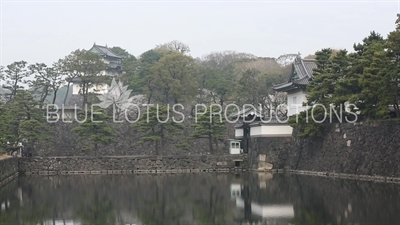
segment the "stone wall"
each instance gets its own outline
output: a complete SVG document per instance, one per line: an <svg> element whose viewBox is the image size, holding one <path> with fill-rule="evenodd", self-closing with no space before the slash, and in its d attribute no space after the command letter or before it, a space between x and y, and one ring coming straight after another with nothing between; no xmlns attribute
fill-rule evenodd
<svg viewBox="0 0 400 225"><path fill-rule="evenodd" d="M392 177L400 177L400 120L391 120L385 121L369 123L339 124L330 124L325 127L323 133L323 138L317 138L299 139L295 137L289 152L289 158L287 162L289 168L295 170L300 170L326 172L362 175ZM296 137L296 131L293 136Z"/></svg>
<svg viewBox="0 0 400 225"><path fill-rule="evenodd" d="M0 187L11 180L17 176L18 176L18 158L11 157L13 158L8 158L0 160Z"/></svg>
<svg viewBox="0 0 400 225"><path fill-rule="evenodd" d="M166 156L162 157L152 156L139 156L131 157L127 156L121 157L83 157L47 157L21 158L19 161L19 169L20 173L29 174L56 174L79 173L160 173L165 172L169 173L180 172L194 172L217 171L244 170L248 168L247 155L197 155L195 156Z"/></svg>
<svg viewBox="0 0 400 225"><path fill-rule="evenodd" d="M272 164L274 169L280 169L284 168L287 164L288 155L289 151L292 141L292 137L260 137L258 138L252 138L250 142L251 142L251 149L249 153L249 158L251 169L257 169L259 166L259 156L264 154L265 158L265 162Z"/></svg>

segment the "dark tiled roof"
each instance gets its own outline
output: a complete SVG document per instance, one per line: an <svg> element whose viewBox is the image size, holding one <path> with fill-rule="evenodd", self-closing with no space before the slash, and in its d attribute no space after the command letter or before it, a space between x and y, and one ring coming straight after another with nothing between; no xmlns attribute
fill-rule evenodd
<svg viewBox="0 0 400 225"><path fill-rule="evenodd" d="M309 59L302 59L300 57L296 58L292 66L292 72L287 82L275 85L274 84L274 89L278 91L286 91L295 88L299 85L308 85L313 76L313 69L317 68L316 61L317 60Z"/></svg>
<svg viewBox="0 0 400 225"><path fill-rule="evenodd" d="M303 85L308 85L309 83L309 77L304 77L300 79L292 80L293 85L294 84Z"/></svg>
<svg viewBox="0 0 400 225"><path fill-rule="evenodd" d="M91 50L90 48L90 51L93 51L93 49L101 55L106 56L117 58L118 58L122 59L123 57L115 53L110 49L107 47L94 44Z"/></svg>
<svg viewBox="0 0 400 225"><path fill-rule="evenodd" d="M251 107L246 107L244 108L238 112L234 113L229 116L231 118L237 118L237 117L241 118L251 115L255 115L260 118L261 114L255 107L255 109Z"/></svg>
<svg viewBox="0 0 400 225"><path fill-rule="evenodd" d="M287 121L287 118L283 118L279 117L280 118L274 117L265 117L261 120L263 121L256 121L252 123L249 125L250 127L262 125L273 124L278 124L285 125L287 124L286 119Z"/></svg>
<svg viewBox="0 0 400 225"><path fill-rule="evenodd" d="M317 68L316 60L313 60L310 59L306 60L302 60L303 64L304 64L304 68L305 68L307 72L311 77L312 79L313 71L316 67Z"/></svg>

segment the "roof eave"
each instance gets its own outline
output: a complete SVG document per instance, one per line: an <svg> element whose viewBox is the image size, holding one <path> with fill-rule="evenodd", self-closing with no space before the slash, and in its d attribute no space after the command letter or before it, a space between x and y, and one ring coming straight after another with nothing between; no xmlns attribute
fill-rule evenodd
<svg viewBox="0 0 400 225"><path fill-rule="evenodd" d="M275 91L281 92L285 92L298 89L305 88L306 86L307 85L293 84L290 86L279 88L274 88Z"/></svg>

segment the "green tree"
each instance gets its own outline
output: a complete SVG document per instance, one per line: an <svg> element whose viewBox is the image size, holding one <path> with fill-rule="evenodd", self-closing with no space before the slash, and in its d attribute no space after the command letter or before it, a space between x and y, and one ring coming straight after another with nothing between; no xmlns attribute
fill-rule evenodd
<svg viewBox="0 0 400 225"><path fill-rule="evenodd" d="M44 130L45 132L44 126L39 126L38 123L43 124L43 116L42 111L38 108L39 102L35 101L31 93L27 91L23 90L19 90L14 98L12 102L9 102L0 104L0 143L3 147L3 150L7 143L11 143L7 146L12 148L17 146L18 142L22 141L26 136L28 129L28 127L35 128L35 131L39 131L37 138L30 138L34 142L27 143L37 143L43 139L41 138L45 136ZM37 121L35 122L25 122L27 121ZM29 126L34 125L36 126Z"/></svg>
<svg viewBox="0 0 400 225"><path fill-rule="evenodd" d="M362 89L360 95L360 99L361 101L358 107L365 118L369 119L385 119L389 117L389 110L388 106L392 103L395 96L388 92L391 88L393 81L391 81L390 72L387 68L389 67L390 61L385 50L384 43L380 42L375 43L370 45L367 50L363 53L361 60L364 60L366 65L364 68L360 78L360 85Z"/></svg>
<svg viewBox="0 0 400 225"><path fill-rule="evenodd" d="M322 124L328 121L333 121L336 115L334 111L338 112L339 119L342 119L345 114L345 103L349 100L341 96L348 96L347 90L343 89L345 82L349 75L350 61L346 50L341 50L334 52L329 48L328 48L315 52L317 68L314 69L313 74L313 78L307 88L307 106L309 106L306 112L302 112L298 115L295 115L290 118L289 123L294 127L299 128L300 132L299 136L301 137L318 136L322 134Z"/></svg>
<svg viewBox="0 0 400 225"><path fill-rule="evenodd" d="M233 71L233 67L226 67L221 69L219 68L211 69L213 68L206 68L207 77L205 77L204 82L206 84L202 87L210 91L210 93L213 103L217 103L222 106L228 101L235 89L235 81L232 77Z"/></svg>
<svg viewBox="0 0 400 225"><path fill-rule="evenodd" d="M151 82L150 74L151 74L150 70L153 65L161 59L163 55L167 53L167 52L161 49L152 49L141 54L138 60L136 61L136 65L131 64L129 65L125 65L124 70L127 72L123 76L125 81L127 82L134 93L148 93L148 99L150 103L152 97L151 94L153 92L153 88L154 87L150 86Z"/></svg>
<svg viewBox="0 0 400 225"><path fill-rule="evenodd" d="M8 100L12 100L15 96L18 90L23 88L22 84L25 82L25 78L26 78L30 75L27 66L27 62L25 61L18 61L8 65L4 71L4 76L6 85L3 85L4 88L9 90L11 92L7 94L6 95Z"/></svg>
<svg viewBox="0 0 400 225"><path fill-rule="evenodd" d="M15 143L18 139L18 131L19 121L17 117L11 112L10 107L9 108L10 103L4 104L1 100L0 102L0 152L4 153L9 149L6 149L10 146L6 144L9 143Z"/></svg>
<svg viewBox="0 0 400 225"><path fill-rule="evenodd" d="M390 87L389 91L391 96L390 100L390 104L393 105L394 110L398 118L400 115L400 46L399 48L400 40L400 14L397 14L396 29L388 34L387 45L387 55L391 62L389 66L390 70L389 74L390 80Z"/></svg>
<svg viewBox="0 0 400 225"><path fill-rule="evenodd" d="M102 76L102 71L104 71L106 67L100 56L92 52L78 49L73 52L63 60L63 66L64 70L68 75L67 83L71 83L73 78L78 78L80 83L80 93L83 97L83 107L88 103L89 89L96 84L101 83L106 81L107 77Z"/></svg>
<svg viewBox="0 0 400 225"><path fill-rule="evenodd" d="M192 138L207 138L209 143L209 150L212 155L214 152L213 141L218 149L218 142L222 140L224 133L225 135L226 127L225 122L223 119L223 117L218 114L219 107L213 106L211 105L206 108L204 112L199 112L195 115L199 115L196 119L194 126L193 124L194 129L193 133L189 136Z"/></svg>
<svg viewBox="0 0 400 225"><path fill-rule="evenodd" d="M133 125L133 126L139 130L143 135L140 139L139 143L152 142L155 144L155 150L157 155L162 155L165 147L165 143L168 136L172 136L182 134L182 130L184 129L184 125L177 120L181 119L176 119L177 123L173 119L172 107L171 109L169 106L156 105L158 106L148 106L147 113L142 115L139 121ZM159 150L161 145L161 151Z"/></svg>
<svg viewBox="0 0 400 225"><path fill-rule="evenodd" d="M88 111L82 113L87 115L80 115L85 118L84 121L74 128L70 130L78 135L78 139L84 146L82 150L91 150L95 151L96 156L100 145L107 145L111 144L114 140L114 136L115 136L113 128L106 122L110 119L102 111L98 110Z"/></svg>
<svg viewBox="0 0 400 225"><path fill-rule="evenodd" d="M31 72L34 76L34 80L30 82L30 86L34 89L34 93L39 94L39 98L40 108L44 108L43 107L48 96L51 94L53 95L52 104L54 104L57 96L57 93L61 86L64 82L64 74L61 63L61 59L58 62L53 64L53 67L48 67L42 63L38 63L28 66Z"/></svg>
<svg viewBox="0 0 400 225"><path fill-rule="evenodd" d="M119 78L122 80L126 83L130 84L132 86L130 88L135 92L140 94L141 90L143 83L142 83L136 79L139 79L138 75L137 77L139 62L135 56L126 51L126 50L119 47L112 47L111 50L115 53L119 55L124 57L122 61L122 67L123 73L121 77Z"/></svg>
<svg viewBox="0 0 400 225"><path fill-rule="evenodd" d="M35 145L44 141L48 139L48 137L46 134L46 126L42 123L37 120L33 119L29 119L31 120L26 120L21 122L20 124L19 131L21 140L26 140L27 146L24 146L30 148L31 152L30 153L31 156L33 156L35 151Z"/></svg>
<svg viewBox="0 0 400 225"><path fill-rule="evenodd" d="M261 75L259 71L255 69L247 69L242 75L238 83L237 88L237 95L238 101L242 104L251 104L255 106L260 106L258 105L263 103L262 102L261 97L268 93L262 93L263 91L267 91L263 88Z"/></svg>
<svg viewBox="0 0 400 225"><path fill-rule="evenodd" d="M188 102L194 100L197 93L198 84L196 77L196 67L192 58L179 53L171 53L162 57L151 69L151 73L148 94L152 96L157 101L166 104L172 103L175 104Z"/></svg>
<svg viewBox="0 0 400 225"><path fill-rule="evenodd" d="M3 71L4 73L4 67L0 65L0 80L3 80L3 75L4 77Z"/></svg>

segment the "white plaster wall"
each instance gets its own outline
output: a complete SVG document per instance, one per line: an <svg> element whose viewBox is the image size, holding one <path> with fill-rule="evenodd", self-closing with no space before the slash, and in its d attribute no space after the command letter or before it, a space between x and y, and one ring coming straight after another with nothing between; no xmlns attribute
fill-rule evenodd
<svg viewBox="0 0 400 225"><path fill-rule="evenodd" d="M302 106L303 103L307 101L306 96L306 92L304 91L300 91L292 93L291 93L287 95L288 114L288 116L294 115L299 113L302 111L306 110L306 107ZM294 97L296 97L296 102L292 101L294 100Z"/></svg>
<svg viewBox="0 0 400 225"><path fill-rule="evenodd" d="M79 94L80 86L78 83L74 83L72 86L72 91L73 95L75 95Z"/></svg>
<svg viewBox="0 0 400 225"><path fill-rule="evenodd" d="M250 130L250 134L251 138L253 136L261 136L263 134L262 131L262 126L253 126L255 127L251 127Z"/></svg>
<svg viewBox="0 0 400 225"><path fill-rule="evenodd" d="M291 126L287 125L276 125L272 126L268 125L263 125L265 126L261 126L262 130L262 136L272 136L270 137L277 136L291 136L293 131L293 129Z"/></svg>
<svg viewBox="0 0 400 225"><path fill-rule="evenodd" d="M243 128L239 128L235 129L235 138L239 138L243 137Z"/></svg>
<svg viewBox="0 0 400 225"><path fill-rule="evenodd" d="M292 135L293 129L291 126L287 125L258 125L260 126L251 127L250 130L250 136L253 137L289 137Z"/></svg>

